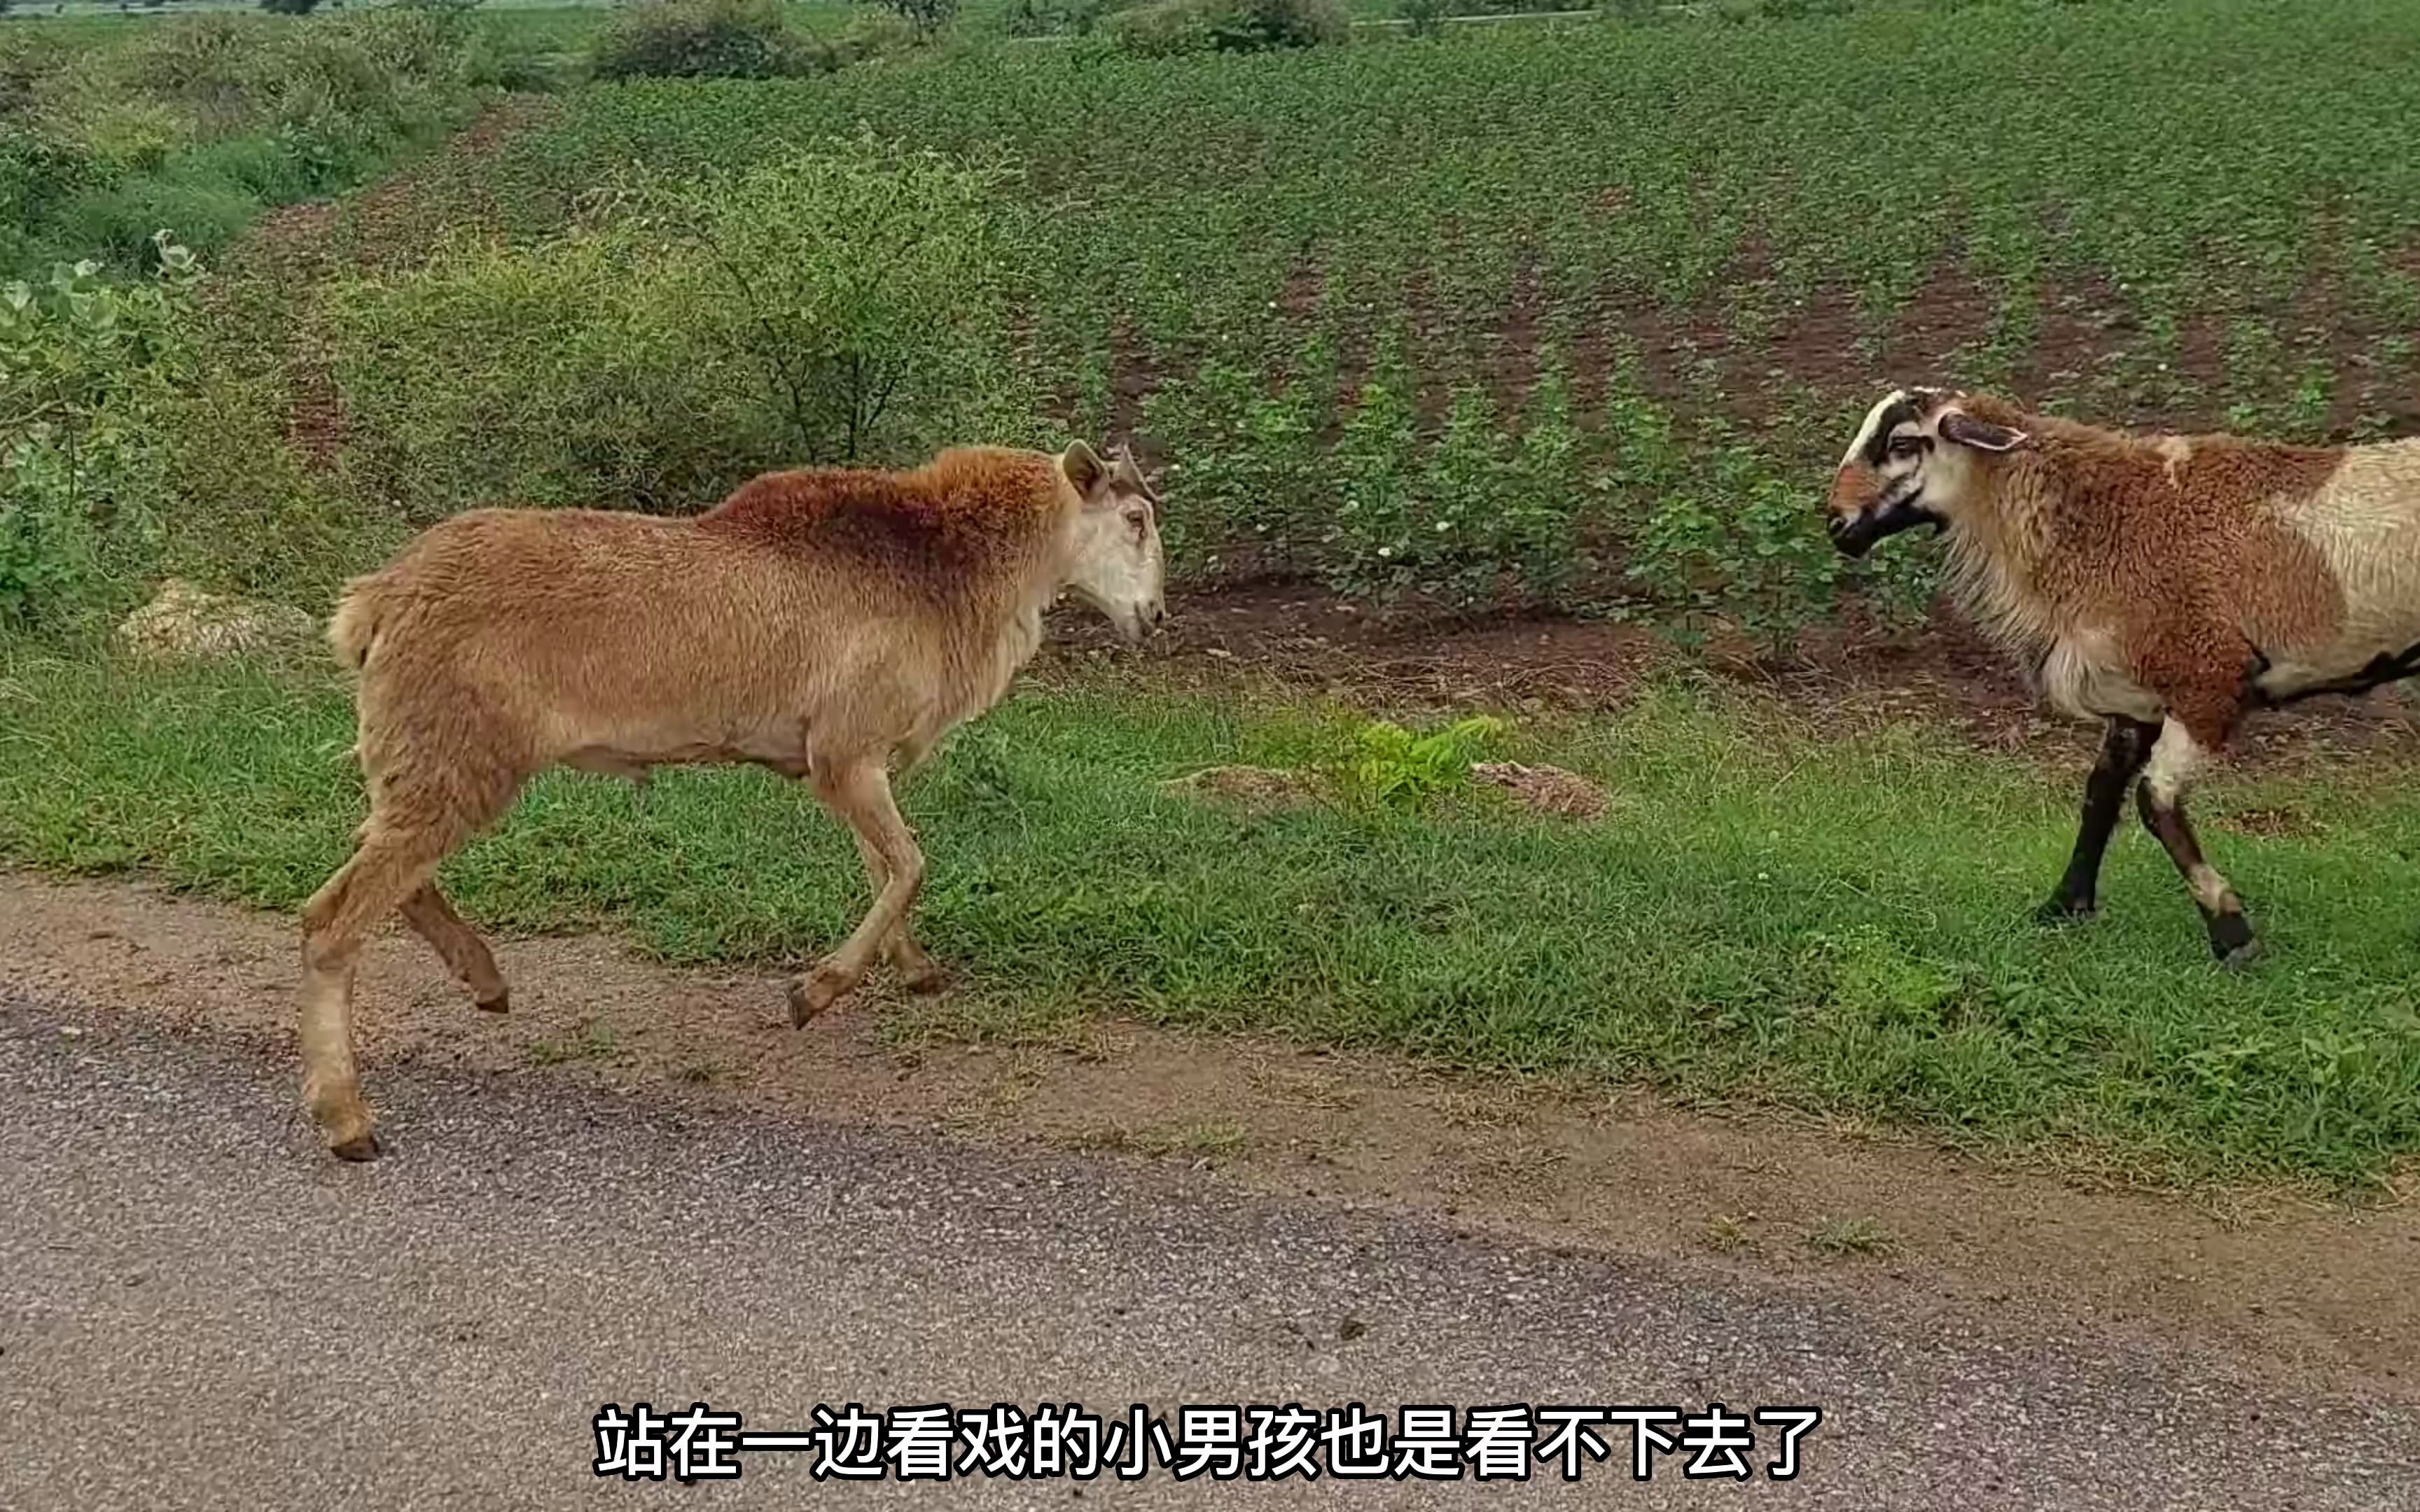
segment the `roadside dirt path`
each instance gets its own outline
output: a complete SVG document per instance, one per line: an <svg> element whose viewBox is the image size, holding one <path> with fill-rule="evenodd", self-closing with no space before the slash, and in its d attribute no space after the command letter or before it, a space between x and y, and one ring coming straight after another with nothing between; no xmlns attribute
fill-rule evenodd
<svg viewBox="0 0 2420 1512"><path fill-rule="evenodd" d="M1651 1258L1707 1274L1846 1288L1912 1319L1963 1314L2215 1346L2290 1381L2420 1401L2420 1205L2408 1183L2376 1204L2352 1210L2280 1192L2143 1193L1923 1148L1864 1129L1684 1113L1636 1093L1440 1074L1404 1062L1235 1038L1198 1039L1106 1020L1057 1043L963 1044L919 1035L920 1008L880 992L800 1033L787 1027L778 974L669 970L597 936L497 941L515 1008L502 1018L474 1011L418 940L390 932L365 955L358 1017L372 1104L384 1070L416 1065L543 1085L546 1078L669 1105L733 1109L873 1130L907 1130L1181 1164L1233 1188L1438 1216L1458 1227L1606 1257ZM123 883L69 883L0 872L0 981L17 993L240 1041L290 1067L294 936L290 921ZM389 1120L395 1160L439 1158L430 1136Z"/></svg>
<svg viewBox="0 0 2420 1512"><path fill-rule="evenodd" d="M2374 1395L2276 1379L2221 1350L1964 1309L1914 1317L1885 1293L1699 1273L1691 1266L1559 1248L1440 1225L1431 1214L1236 1190L1214 1173L904 1130L864 1130L743 1110L669 1106L559 1081L388 1064L382 1097L418 1149L367 1167L328 1160L288 1118L283 1069L241 1042L1 991L0 1227L0 1504L18 1511L626 1506L647 1491L596 1473L599 1405L711 1403L741 1435L719 1459L742 1479L656 1491L721 1506L881 1505L1232 1507L1243 1479L1286 1507L1494 1507L1525 1491L1573 1506L1638 1508L1757 1503L1786 1473L1788 1505L1849 1512L2178 1512L2182 1486L2197 1512L2383 1512L2420 1497L2420 1412ZM1609 1420L1569 1467L1548 1438L1558 1404L1604 1412L1621 1403L1671 1413L1664 1453ZM1313 1431L1349 1401L1374 1408L1398 1484L1372 1486ZM1404 1480L1412 1405L1443 1406L1460 1431L1446 1480ZM823 1443L890 1482L828 1478L814 1426L870 1408L874 1433ZM1198 1407L1227 1405L1238 1420L1233 1468L1200 1475ZM907 1450L910 1415L959 1427L947 1469ZM1049 1464L1041 1404L1094 1415L1100 1441L1065 1427ZM1292 1405L1300 1461L1250 1412ZM1794 1453L1768 1408L1822 1415ZM1741 1460L1703 1459L1717 1401ZM1120 1449L1131 1409L1156 1415L1165 1432ZM803 1454L750 1443L749 1431L804 1434ZM954 1488L899 1483L917 1460ZM677 1437L652 1435L677 1477Z"/></svg>

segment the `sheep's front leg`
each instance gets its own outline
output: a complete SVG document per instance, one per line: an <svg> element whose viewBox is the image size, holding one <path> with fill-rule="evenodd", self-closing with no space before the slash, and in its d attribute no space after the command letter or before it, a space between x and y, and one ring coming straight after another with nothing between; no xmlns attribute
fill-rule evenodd
<svg viewBox="0 0 2420 1512"><path fill-rule="evenodd" d="M819 798L879 860L887 873L870 909L845 941L808 973L790 983L789 995L793 1024L800 1026L855 989L875 956L894 930L902 926L922 887L923 858L893 799L884 764L877 761L862 761L845 767L819 769L813 778Z"/></svg>
<svg viewBox="0 0 2420 1512"><path fill-rule="evenodd" d="M2183 725L2172 718L2165 722L2151 751L2137 796L2142 821L2161 841L2184 879L2204 919L2213 955L2226 965L2241 966L2258 957L2259 945L2240 899L2226 879L2205 859L2182 806L2183 791L2191 775L2204 763L2205 751Z"/></svg>
<svg viewBox="0 0 2420 1512"><path fill-rule="evenodd" d="M2102 748L2087 779L2078 832L2069 864L2054 895L2039 908L2037 917L2048 923L2061 923L2091 917L2097 906L2097 883L2106 847L2122 813L2125 795L2151 753L2158 726L2119 715L2108 719Z"/></svg>

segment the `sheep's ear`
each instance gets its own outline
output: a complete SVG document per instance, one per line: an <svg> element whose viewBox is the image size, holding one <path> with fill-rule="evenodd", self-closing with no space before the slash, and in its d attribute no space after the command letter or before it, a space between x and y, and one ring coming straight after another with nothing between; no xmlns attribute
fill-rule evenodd
<svg viewBox="0 0 2420 1512"><path fill-rule="evenodd" d="M1109 468L1087 442L1078 439L1069 446L1060 458L1061 471L1080 496L1090 500L1109 477Z"/></svg>
<svg viewBox="0 0 2420 1512"><path fill-rule="evenodd" d="M1987 452L2006 453L2028 440L2027 433L1980 420L1961 410L1952 410L1943 416L1937 428L1941 439Z"/></svg>

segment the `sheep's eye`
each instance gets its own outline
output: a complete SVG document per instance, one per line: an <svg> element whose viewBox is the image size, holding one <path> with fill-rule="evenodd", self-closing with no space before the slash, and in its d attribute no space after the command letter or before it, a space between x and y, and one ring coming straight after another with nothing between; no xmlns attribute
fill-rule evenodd
<svg viewBox="0 0 2420 1512"><path fill-rule="evenodd" d="M1891 439L1888 448L1888 455L1895 456L1912 456L1919 454L1923 448L1923 439L1914 436L1901 436Z"/></svg>
<svg viewBox="0 0 2420 1512"><path fill-rule="evenodd" d="M1134 530L1139 537L1144 532L1148 522L1148 516L1141 508L1129 509L1125 514L1125 520Z"/></svg>

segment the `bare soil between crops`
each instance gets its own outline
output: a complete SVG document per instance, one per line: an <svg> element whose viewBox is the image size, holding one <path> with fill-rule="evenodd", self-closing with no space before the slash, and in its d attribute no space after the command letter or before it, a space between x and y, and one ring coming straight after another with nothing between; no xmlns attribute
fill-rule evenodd
<svg viewBox="0 0 2420 1512"><path fill-rule="evenodd" d="M1105 1017L1041 1040L975 1043L950 1027L970 1022L875 985L857 1003L794 1031L776 972L668 969L600 936L499 939L498 956L515 990L508 1015L475 1011L418 940L391 930L365 953L356 1018L372 1104L384 1069L417 1061L504 1077L553 1078L660 1103L1092 1151L1106 1159L1182 1161L1243 1187L1441 1217L1461 1226L1675 1267L1716 1288L1760 1281L1846 1288L1913 1310L1978 1313L2211 1343L2286 1376L2420 1401L2420 1171L2357 1206L2286 1191L2170 1193L1938 1149L1857 1125L1698 1112L1601 1086L1448 1073L1390 1057L1335 1054L1249 1036L1192 1037ZM0 995L70 1009L100 1043L131 1020L228 1041L290 1064L296 940L291 921L121 882L62 882L0 872ZM389 1161L446 1160L442 1145L389 1121Z"/></svg>
<svg viewBox="0 0 2420 1512"><path fill-rule="evenodd" d="M1734 637L1685 651L1649 626L1612 621L1373 611L1310 585L1266 582L1171 595L1169 626L1140 653L1124 651L1099 618L1069 608L1056 611L1034 675L1044 680L1119 671L1155 686L1238 692L1257 686L1331 696L1379 709L1615 713L1657 680L1697 677L1765 704L1768 712L1826 735L1849 734L1902 719L1938 726L1943 739L1981 750L2035 757L2061 769L2092 760L2100 730L2053 714L2035 698L2014 663L1945 608L1924 626L1891 635L1852 623L1807 631L1782 653ZM2420 694L2407 684L2356 699L2329 697L2249 717L2230 756L2242 770L2365 758L2420 758Z"/></svg>

